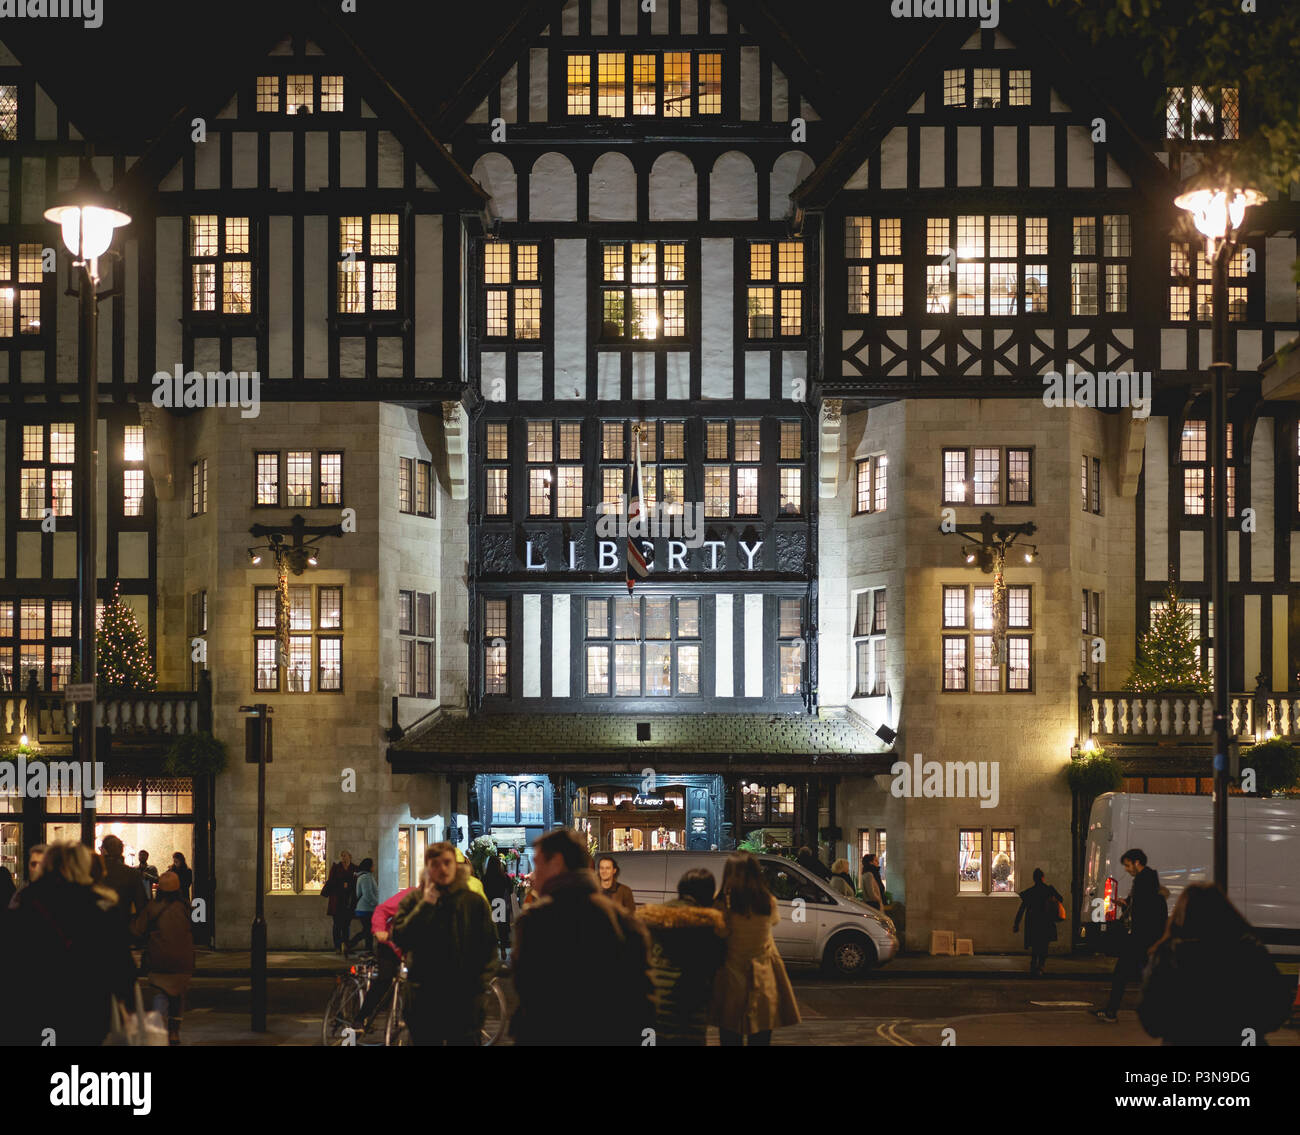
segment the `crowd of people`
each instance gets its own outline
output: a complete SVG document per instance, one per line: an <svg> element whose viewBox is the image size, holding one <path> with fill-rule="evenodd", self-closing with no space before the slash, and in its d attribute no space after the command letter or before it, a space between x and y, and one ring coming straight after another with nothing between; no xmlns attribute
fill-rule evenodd
<svg viewBox="0 0 1300 1135"><path fill-rule="evenodd" d="M23 981L10 983L0 1021L0 1041L9 1045L100 1045L114 1026L114 1000L130 1011L134 1006L137 980L141 983L142 1001L167 1021L168 1043L179 1046L184 997L192 978L195 957L191 929L189 894L193 876L182 853L175 853L172 868L159 874L142 851L138 868L126 864L122 840L111 834L102 839L98 853L78 841L37 844L28 850L25 881L18 887L6 868L0 876L0 966L3 972L23 974ZM142 953L138 968L132 953L133 945Z"/></svg>

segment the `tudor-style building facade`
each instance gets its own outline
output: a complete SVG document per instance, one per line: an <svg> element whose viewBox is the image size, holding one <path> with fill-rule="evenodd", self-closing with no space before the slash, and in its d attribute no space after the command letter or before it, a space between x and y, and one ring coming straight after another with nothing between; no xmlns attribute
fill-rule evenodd
<svg viewBox="0 0 1300 1135"><path fill-rule="evenodd" d="M132 213L101 304L100 594L118 582L150 640L163 693L107 701L109 802L0 800L0 854L13 870L25 844L119 824L131 850L187 850L218 946L238 943L251 916L256 774L242 762L241 705L273 705L276 757L268 772L268 918L275 947L325 945L321 870L344 849L373 858L385 893L415 882L424 846L446 835L523 845L555 823L581 826L599 847L732 847L746 837L818 845L824 858L878 851L913 948L952 927L984 949L1011 948L1009 899L1039 865L1062 891L1074 868L1065 762L1086 735L1121 757L1131 790L1196 791L1208 774L1208 748L1180 705L1140 705L1117 692L1172 567L1211 652L1204 387L1209 344L1206 280L1172 206L1184 156L1204 128L1196 90L1171 93L1169 121L1106 103L1032 21L1007 12L999 30L950 25L847 112L760 5L709 0L552 0L526 5L448 101L430 109L415 78L382 75L334 18L298 11L159 137L93 161ZM42 208L74 180L87 144L17 59L0 54L0 195L15 296L0 317L3 509L0 519L0 732L10 741L31 721L46 753L71 752L60 695L75 648L76 375L75 304L32 258L54 240ZM1264 720L1295 734L1300 646L1300 509L1294 381L1277 360L1263 383L1255 370L1296 334L1294 203L1255 208L1232 298L1234 519L1253 518L1230 538L1228 669L1242 736ZM349 527L290 588L289 666L277 658L274 565L250 563L251 524L286 525L292 517ZM941 524L974 525L988 511L1001 523L1035 522L1034 561L1009 565L1007 654L992 656L989 582ZM889 767L918 752L924 760L997 762L998 800L895 797ZM1045 405L1042 376L1050 370L1151 372L1151 412ZM261 408L155 406L153 374L256 371ZM160 765L175 733L209 728L231 746L231 764L217 777L165 778ZM653 570L627 591L624 518L639 444L643 503L663 526L639 544ZM1232 137L1236 101L1215 108L1214 134ZM1260 672L1278 694L1254 700Z"/></svg>

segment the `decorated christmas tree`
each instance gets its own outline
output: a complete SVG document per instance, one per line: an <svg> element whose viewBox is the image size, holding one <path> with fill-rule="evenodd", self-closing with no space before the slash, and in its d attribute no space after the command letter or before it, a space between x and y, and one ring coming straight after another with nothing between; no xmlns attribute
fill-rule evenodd
<svg viewBox="0 0 1300 1135"><path fill-rule="evenodd" d="M1149 630L1140 638L1136 659L1124 687L1128 691L1140 693L1175 692L1208 695L1212 688L1211 681L1201 666L1197 642L1198 634L1190 611L1179 605L1179 590L1172 580L1167 589L1164 607L1152 612Z"/></svg>
<svg viewBox="0 0 1300 1135"><path fill-rule="evenodd" d="M96 637L96 676L98 689L102 692L109 689L136 692L151 691L156 688L156 679L145 636L138 623L130 606L122 600L115 584L113 599L105 606Z"/></svg>

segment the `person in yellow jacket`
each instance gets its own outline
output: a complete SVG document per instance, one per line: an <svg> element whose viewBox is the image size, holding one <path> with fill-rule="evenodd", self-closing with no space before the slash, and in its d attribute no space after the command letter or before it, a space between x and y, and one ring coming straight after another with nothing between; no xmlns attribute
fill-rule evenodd
<svg viewBox="0 0 1300 1135"><path fill-rule="evenodd" d="M470 890L478 894L486 900L487 898L482 883L474 873L472 866L468 862L462 851L457 847L455 850L455 857L457 864L463 864L467 867L469 874L466 884Z"/></svg>

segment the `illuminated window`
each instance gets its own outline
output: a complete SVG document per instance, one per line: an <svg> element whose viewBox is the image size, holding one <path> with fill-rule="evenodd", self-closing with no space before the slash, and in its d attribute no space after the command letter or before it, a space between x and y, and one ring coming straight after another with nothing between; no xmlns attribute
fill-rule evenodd
<svg viewBox="0 0 1300 1135"><path fill-rule="evenodd" d="M1039 217L964 215L953 218L928 218L927 225L927 312L934 313L952 312L964 316L1046 314L1048 301L1048 268L1046 258L1047 218ZM949 255L955 249L955 262Z"/></svg>
<svg viewBox="0 0 1300 1135"><path fill-rule="evenodd" d="M585 55L569 55L567 61L567 111L569 115L587 115L591 113L591 58Z"/></svg>
<svg viewBox="0 0 1300 1135"><path fill-rule="evenodd" d="M319 894L328 879L330 860L327 844L327 828L298 828L285 826L271 828L267 888L270 894ZM301 864L301 879L298 875Z"/></svg>
<svg viewBox="0 0 1300 1135"><path fill-rule="evenodd" d="M313 113L315 109L315 75L287 75L285 79L286 101L286 113L292 115Z"/></svg>
<svg viewBox="0 0 1300 1135"><path fill-rule="evenodd" d="M1007 634L1002 637L1003 647L998 647L994 613L994 590L992 586L965 586L945 585L942 593L941 642L943 658L943 690L960 692L972 689L975 693L1031 692L1032 626L1031 588L1023 585L1007 586L1004 602ZM962 630L976 632L971 634L953 634Z"/></svg>
<svg viewBox="0 0 1300 1135"><path fill-rule="evenodd" d="M314 671L317 675L315 688L321 692L341 692L343 688L342 653L342 587L293 585L288 588L287 612L289 636L287 659L282 659L277 635L279 599L276 587L255 588L254 619L254 688L259 691L312 693Z"/></svg>
<svg viewBox="0 0 1300 1135"><path fill-rule="evenodd" d="M16 141L18 137L18 96L17 85L0 85L0 141Z"/></svg>
<svg viewBox="0 0 1300 1135"><path fill-rule="evenodd" d="M483 599L483 633L484 695L506 695L509 691L508 682L509 624L507 599Z"/></svg>
<svg viewBox="0 0 1300 1135"><path fill-rule="evenodd" d="M958 893L984 893L983 831L979 829L962 829L959 835Z"/></svg>
<svg viewBox="0 0 1300 1135"><path fill-rule="evenodd" d="M884 511L887 504L887 482L888 460L884 454L862 459L856 463L856 475L855 514Z"/></svg>
<svg viewBox="0 0 1300 1135"><path fill-rule="evenodd" d="M1032 503L1032 451L1026 448L1014 447L979 447L970 449L944 448L943 453L943 504L1007 505Z"/></svg>
<svg viewBox="0 0 1300 1135"><path fill-rule="evenodd" d="M1223 87L1216 94L1206 87L1193 85L1168 88L1166 102L1166 139L1189 141L1220 141L1236 140L1239 136L1239 101L1237 87Z"/></svg>
<svg viewBox="0 0 1300 1135"><path fill-rule="evenodd" d="M804 666L806 654L803 632L803 601L796 598L779 598L778 603L778 690L781 695L797 695L802 691Z"/></svg>
<svg viewBox="0 0 1300 1135"><path fill-rule="evenodd" d="M45 509L51 509L54 517L69 517L73 515L73 465L75 461L75 428L72 422L47 424L23 425L19 458L19 520L42 521L45 517Z"/></svg>
<svg viewBox="0 0 1300 1135"><path fill-rule="evenodd" d="M601 296L602 340L635 341L686 337L686 245L682 242L619 242L602 245L602 279Z"/></svg>
<svg viewBox="0 0 1300 1135"><path fill-rule="evenodd" d="M621 53L598 53L598 93L597 114L601 116L623 117L625 108L625 56Z"/></svg>
<svg viewBox="0 0 1300 1135"><path fill-rule="evenodd" d="M1171 246L1169 297L1171 321L1193 321L1207 323L1213 319L1213 269L1202 248L1175 241ZM1248 249L1240 246L1228 262L1228 321L1245 321L1248 317L1249 288L1248 283Z"/></svg>
<svg viewBox="0 0 1300 1135"><path fill-rule="evenodd" d="M0 338L9 338L18 335L38 335L41 331L41 290L44 279L41 244L20 244L16 245L0 245Z"/></svg>
<svg viewBox="0 0 1300 1135"><path fill-rule="evenodd" d="M365 216L340 216L338 226L337 311L341 314L365 314L375 312L395 312L398 308L398 264L401 242L398 214L373 214Z"/></svg>
<svg viewBox="0 0 1300 1135"><path fill-rule="evenodd" d="M399 458L398 496L399 512L412 515L431 517L436 516L435 499L435 483L431 462L410 458Z"/></svg>
<svg viewBox="0 0 1300 1135"><path fill-rule="evenodd" d="M398 692L400 696L437 697L436 662L436 594L411 591L399 591L398 645L399 655Z"/></svg>
<svg viewBox="0 0 1300 1135"><path fill-rule="evenodd" d="M1072 228L1071 293L1071 315L1090 316L1106 313L1128 312L1128 291L1129 267L1132 251L1130 219L1126 214L1074 217Z"/></svg>
<svg viewBox="0 0 1300 1135"><path fill-rule="evenodd" d="M280 95L280 76L257 76L256 85L256 110L260 113L272 113L279 112L281 108Z"/></svg>
<svg viewBox="0 0 1300 1135"><path fill-rule="evenodd" d="M950 108L970 108L978 110L1000 109L1005 106L1022 108L1031 106L1032 83L1031 72L1024 69L1003 70L999 68L979 67L961 68L944 70L942 82L943 106Z"/></svg>
<svg viewBox="0 0 1300 1135"><path fill-rule="evenodd" d="M1184 514L1188 516L1213 516L1214 477L1208 450L1207 424L1205 420L1188 419L1184 423L1179 452L1183 475ZM1226 445L1227 475L1225 492L1228 516L1236 515L1235 487L1236 483L1236 469L1233 440L1233 423L1226 424Z"/></svg>
<svg viewBox="0 0 1300 1135"><path fill-rule="evenodd" d="M886 692L886 593L884 587L857 592L855 596L855 618L853 630L855 663L855 697L868 697L883 696Z"/></svg>
<svg viewBox="0 0 1300 1135"><path fill-rule="evenodd" d="M749 280L747 313L748 337L752 339L799 338L803 330L804 249L801 241L781 241L777 242L751 242L749 249Z"/></svg>
<svg viewBox="0 0 1300 1135"><path fill-rule="evenodd" d="M534 243L515 243L492 241L484 244L484 272L486 307L485 337L523 340L539 340L542 336L542 292L538 245Z"/></svg>
<svg viewBox="0 0 1300 1135"><path fill-rule="evenodd" d="M144 471L140 469L124 469L124 486L123 515L129 517L143 516L144 488Z"/></svg>
<svg viewBox="0 0 1300 1135"><path fill-rule="evenodd" d="M662 114L666 118L687 118L706 115L719 115L722 111L722 55L718 53L673 52L655 53L594 52L568 54L566 61L566 108L569 116L626 117L629 94L632 114L638 116ZM660 73L663 81L662 103L657 89ZM595 78L595 102L593 107L593 74Z"/></svg>

